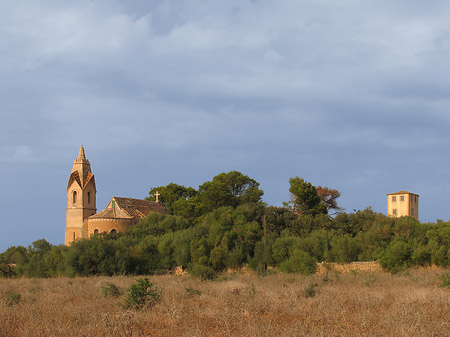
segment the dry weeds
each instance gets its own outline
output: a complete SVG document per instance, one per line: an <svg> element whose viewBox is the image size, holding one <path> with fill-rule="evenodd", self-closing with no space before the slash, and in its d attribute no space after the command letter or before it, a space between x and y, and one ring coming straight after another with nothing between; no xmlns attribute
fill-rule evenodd
<svg viewBox="0 0 450 337"><path fill-rule="evenodd" d="M31 336L35 337L52 336L224 336L450 336L450 289L440 287L440 275L449 270L417 270L395 276L381 272L355 272L347 274L329 273L326 283L323 275L318 274L308 277L279 274L260 278L254 274L225 274L220 281L202 282L186 275L149 277L151 281L163 290L162 301L151 309L142 311L123 310L118 305L123 299L102 296L101 290L103 282L112 282L125 289L135 281L133 277L114 277L39 279L0 280L0 336ZM6 292L14 292L21 295L19 303L8 307L4 302ZM315 297L306 297L304 289L312 284L317 284Z"/></svg>

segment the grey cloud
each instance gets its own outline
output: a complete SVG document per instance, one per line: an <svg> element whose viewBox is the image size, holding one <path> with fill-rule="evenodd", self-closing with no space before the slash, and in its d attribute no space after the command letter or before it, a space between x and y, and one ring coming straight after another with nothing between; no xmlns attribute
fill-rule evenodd
<svg viewBox="0 0 450 337"><path fill-rule="evenodd" d="M0 185L0 202L17 211L25 198L33 215L38 207L17 191L43 189L47 203L58 205L48 220L36 220L38 233L56 243L61 242L64 219L64 191L66 176L79 145L84 143L98 180L101 201L120 192L142 198L149 188L173 181L195 187L222 171L238 169L257 178L265 190L264 200L275 205L288 199L288 178L298 175L318 184L336 187L342 191L342 205L350 209L372 205L376 211L385 211L385 194L395 189L409 189L429 199L449 174L438 168L448 166L449 91L447 61L450 55L450 5L442 0L425 4L419 1L380 1L372 3L352 1L179 1L84 1L70 2L46 0L42 1L3 2L0 6L0 119L0 174L13 177ZM0 248L21 240L6 235L0 242ZM26 237L21 243L28 243L40 237ZM440 209L444 209L447 196L444 192ZM15 226L28 226L19 218ZM34 176L48 184L36 183ZM114 162L115 172L107 170Z"/></svg>

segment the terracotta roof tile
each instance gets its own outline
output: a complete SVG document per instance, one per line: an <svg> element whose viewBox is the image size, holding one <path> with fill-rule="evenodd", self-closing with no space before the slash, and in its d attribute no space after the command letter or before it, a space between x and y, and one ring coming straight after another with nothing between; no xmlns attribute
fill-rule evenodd
<svg viewBox="0 0 450 337"><path fill-rule="evenodd" d="M67 188L68 189L75 180L81 188L84 189L91 180L94 184L95 187L95 180L94 176L91 172L87 172L85 180L83 185L82 183L80 175L78 171L73 171L70 177Z"/></svg>
<svg viewBox="0 0 450 337"><path fill-rule="evenodd" d="M132 219L133 217L128 214L120 209L118 208L107 208L89 217L89 218L96 219L101 219L99 218L108 219L113 219L117 218L124 219Z"/></svg>
<svg viewBox="0 0 450 337"><path fill-rule="evenodd" d="M402 191L397 192L393 193L389 193L388 195L393 195L406 194L410 194L419 196L418 195L418 194L413 193L402 190Z"/></svg>
<svg viewBox="0 0 450 337"><path fill-rule="evenodd" d="M161 203L139 199L127 198L117 197L113 197L118 207L130 216L138 219L142 218L146 216L151 212L167 213L164 207Z"/></svg>
<svg viewBox="0 0 450 337"><path fill-rule="evenodd" d="M91 172L87 172L85 182L84 181L83 190L86 187L89 182L90 181L92 180L94 184L95 187L95 181L94 176Z"/></svg>
<svg viewBox="0 0 450 337"><path fill-rule="evenodd" d="M76 181L81 188L82 186L82 185L80 177L78 171L73 171L75 172L72 172L71 176L70 176L67 188L68 190L69 188L73 182L74 181Z"/></svg>

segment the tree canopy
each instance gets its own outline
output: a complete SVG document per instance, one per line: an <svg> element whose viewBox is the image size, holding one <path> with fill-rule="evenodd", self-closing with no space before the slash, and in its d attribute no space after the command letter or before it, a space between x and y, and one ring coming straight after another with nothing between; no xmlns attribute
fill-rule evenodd
<svg viewBox="0 0 450 337"><path fill-rule="evenodd" d="M316 262L346 262L379 260L382 267L395 273L415 265L450 266L450 223L423 224L411 217L393 218L373 211L370 207L353 213L341 212L334 217L327 215L327 209L338 209L336 200L340 192L329 188L317 187L298 177L291 178L289 191L292 195L292 206L279 207L267 205L260 200L264 192L258 188L260 183L237 171L220 174L199 186L198 190L173 183L151 189L149 198L153 198L158 190L160 200L168 210L169 214L151 213L134 225L126 232L100 235L75 241L69 247L52 245L44 239L37 240L27 247L11 247L0 255L0 277L46 277L84 275L136 275L149 274L182 266L192 274L204 278L210 278L223 269L247 265L258 271L264 271L266 265L271 265L284 272L309 274L315 272Z"/></svg>
<svg viewBox="0 0 450 337"><path fill-rule="evenodd" d="M199 186L198 191L193 188L171 183L166 186L155 187L150 190L148 200L156 200L155 195L159 191L159 199L164 205L170 214L185 217L186 219L193 220L198 217L212 211L217 208L229 206L234 207L247 203L254 203L260 201L264 191L259 189L259 183L238 171L233 171L226 173L222 173L216 176L210 181L206 182Z"/></svg>
<svg viewBox="0 0 450 337"><path fill-rule="evenodd" d="M338 190L329 188L328 187L317 186L316 191L318 195L327 208L327 211L333 210L338 211L342 210L342 208L338 206L337 201L336 199L340 197L341 194Z"/></svg>
<svg viewBox="0 0 450 337"><path fill-rule="evenodd" d="M206 182L199 187L198 196L202 208L205 213L221 207L227 206L236 207L242 204L249 203L254 203L260 201L263 194L263 191L259 189L259 183L247 176L237 171L233 171L226 173L222 173L214 177L211 182Z"/></svg>
<svg viewBox="0 0 450 337"><path fill-rule="evenodd" d="M293 207L295 211L299 214L313 215L322 214L327 214L327 208L318 194L315 187L311 183L307 182L303 179L298 177L294 177L289 180L290 186L289 190L292 194L293 198Z"/></svg>
<svg viewBox="0 0 450 337"><path fill-rule="evenodd" d="M196 196L197 192L193 187L187 187L173 183L171 183L165 186L153 187L149 192L150 196L145 199L152 201L156 201L156 193L159 193L159 201L162 202L170 214L174 214L176 207L174 209L174 204L181 199L188 200L191 198Z"/></svg>

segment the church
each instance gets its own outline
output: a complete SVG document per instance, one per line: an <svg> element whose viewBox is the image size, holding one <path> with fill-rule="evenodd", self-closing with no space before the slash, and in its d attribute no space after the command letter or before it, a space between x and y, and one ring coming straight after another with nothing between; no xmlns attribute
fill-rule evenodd
<svg viewBox="0 0 450 337"><path fill-rule="evenodd" d="M67 187L66 229L65 232L65 245L70 245L71 242L81 238L88 238L93 235L101 233L112 233L125 231L131 226L152 212L166 213L164 206L158 202L158 195L156 202L138 199L118 197L112 197L105 209L97 213L96 204L96 187L94 175L92 173L90 163L86 158L83 145L81 145L78 156L73 163L72 170Z"/></svg>

